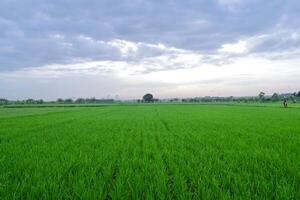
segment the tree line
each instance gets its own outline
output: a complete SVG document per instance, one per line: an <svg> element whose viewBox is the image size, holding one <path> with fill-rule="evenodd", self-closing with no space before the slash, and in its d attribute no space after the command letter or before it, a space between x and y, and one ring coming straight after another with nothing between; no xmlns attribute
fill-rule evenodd
<svg viewBox="0 0 300 200"><path fill-rule="evenodd" d="M268 95L264 92L260 92L257 96L235 97L234 96L224 97L215 97L207 96L203 97L183 98L178 98L160 99L154 98L152 94L148 93L144 95L141 99L136 100L136 102L141 103L169 102L180 102L184 103L203 102L242 102L246 103L257 102L276 102L280 101L287 100L291 102L295 102L300 101L300 91L298 92L282 94L274 93L272 95ZM18 104L46 104L44 103L51 104L94 104L109 103L113 103L120 102L120 100L110 99L98 99L94 97L90 98L79 98L75 99L69 98L64 99L60 98L55 101L46 101L42 99L36 99L14 100L9 100L4 98L0 98L0 105Z"/></svg>
<svg viewBox="0 0 300 200"><path fill-rule="evenodd" d="M142 99L137 100L138 103L165 102L176 102L180 103L181 102L186 103L207 102L242 102L246 103L257 102L277 102L281 101L286 100L293 102L295 102L300 101L300 90L299 92L289 93L283 94L273 93L273 95L266 95L265 92L261 92L256 96L252 96L236 97L232 96L226 97L214 97L208 96L202 97L182 98L157 99L154 98L152 94L148 94L144 95Z"/></svg>
<svg viewBox="0 0 300 200"><path fill-rule="evenodd" d="M46 104L44 103L51 104L88 104L107 103L112 103L117 102L113 99L97 99L93 97L91 98L79 98L75 99L69 98L64 99L60 98L55 101L46 101L42 99L34 99L16 100L9 100L4 98L0 98L0 105L19 104L17 105L28 104Z"/></svg>
<svg viewBox="0 0 300 200"><path fill-rule="evenodd" d="M105 103L113 103L116 101L113 99L97 99L94 97L90 98L78 98L74 100L72 98L62 99L61 98L57 99L56 103L66 104L70 104L74 103L79 104L88 104Z"/></svg>

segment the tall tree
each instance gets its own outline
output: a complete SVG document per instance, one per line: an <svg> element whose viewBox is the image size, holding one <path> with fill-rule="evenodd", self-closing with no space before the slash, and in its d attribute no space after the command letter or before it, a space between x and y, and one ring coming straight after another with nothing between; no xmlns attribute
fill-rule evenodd
<svg viewBox="0 0 300 200"><path fill-rule="evenodd" d="M149 102L147 103L152 102L153 102L153 95L149 93L145 94L143 97L143 101L145 102Z"/></svg>
<svg viewBox="0 0 300 200"><path fill-rule="evenodd" d="M272 101L279 101L280 98L278 94L276 93L275 92L272 96Z"/></svg>
<svg viewBox="0 0 300 200"><path fill-rule="evenodd" d="M263 99L265 95L265 93L264 92L260 92L259 95L258 95L260 100L264 100Z"/></svg>

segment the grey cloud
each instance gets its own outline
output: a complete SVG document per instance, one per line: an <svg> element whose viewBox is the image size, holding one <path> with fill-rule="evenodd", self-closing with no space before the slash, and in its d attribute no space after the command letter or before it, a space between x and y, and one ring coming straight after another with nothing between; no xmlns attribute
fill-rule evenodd
<svg viewBox="0 0 300 200"><path fill-rule="evenodd" d="M130 0L120 1L105 0L101 1L92 0L88 1L48 1L26 0L22 1L12 0L1 0L0 5L0 70L10 70L29 67L37 67L49 64L60 63L69 63L78 58L90 60L123 60L117 49L112 48L86 42L80 42L76 36L81 35L90 37L97 41L110 41L116 39L154 44L161 43L183 49L196 51L205 54L215 53L222 44L235 42L239 38L247 37L268 31L280 23L283 29L299 25L299 15L297 11L299 7L299 1L294 0L288 1L281 0L267 1L256 0L252 1L247 0L235 5L234 12L223 5L220 5L218 0L210 1L211 0L163 1ZM157 49L153 50L145 47L135 56L156 56L160 54ZM57 34L64 35L64 42L48 36ZM280 45L297 45L291 41L284 42ZM266 48L271 45L266 42L260 49Z"/></svg>

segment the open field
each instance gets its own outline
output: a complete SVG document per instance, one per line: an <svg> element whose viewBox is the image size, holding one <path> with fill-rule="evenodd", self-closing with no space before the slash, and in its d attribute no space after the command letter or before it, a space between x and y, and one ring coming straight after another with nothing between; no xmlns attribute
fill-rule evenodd
<svg viewBox="0 0 300 200"><path fill-rule="evenodd" d="M167 199L300 199L300 108L297 104L285 110L275 104L270 106L236 105L157 105L120 105L91 107L0 108L0 199Z"/></svg>

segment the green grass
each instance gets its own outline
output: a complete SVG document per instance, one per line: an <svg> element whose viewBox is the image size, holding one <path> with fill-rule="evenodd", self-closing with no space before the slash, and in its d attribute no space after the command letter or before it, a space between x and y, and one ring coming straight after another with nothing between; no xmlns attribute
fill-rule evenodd
<svg viewBox="0 0 300 200"><path fill-rule="evenodd" d="M0 199L300 199L300 107L284 109L278 106L220 105L120 105L97 107L41 108L0 108Z"/></svg>

